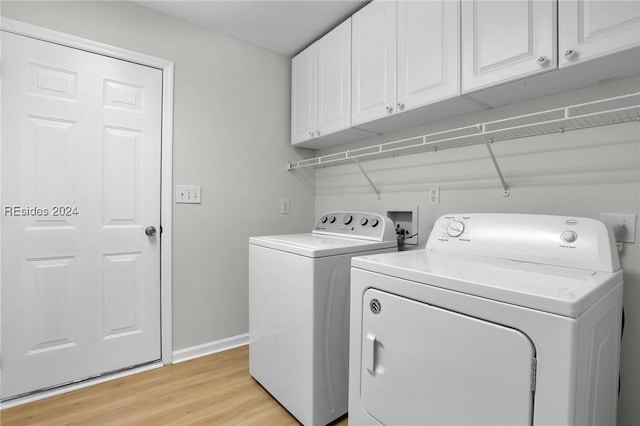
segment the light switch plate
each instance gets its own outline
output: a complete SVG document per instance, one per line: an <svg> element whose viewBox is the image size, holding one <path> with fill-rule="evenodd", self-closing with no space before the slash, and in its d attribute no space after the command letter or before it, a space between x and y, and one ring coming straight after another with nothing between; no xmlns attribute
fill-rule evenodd
<svg viewBox="0 0 640 426"><path fill-rule="evenodd" d="M600 220L613 230L614 235L617 242L635 243L636 239L636 226L637 214L626 214L604 213L600 213Z"/></svg>
<svg viewBox="0 0 640 426"><path fill-rule="evenodd" d="M201 204L201 186L185 185L176 185L176 192L175 197L176 203L180 203Z"/></svg>
<svg viewBox="0 0 640 426"><path fill-rule="evenodd" d="M281 199L280 202L280 213L283 214L290 214L290 199Z"/></svg>

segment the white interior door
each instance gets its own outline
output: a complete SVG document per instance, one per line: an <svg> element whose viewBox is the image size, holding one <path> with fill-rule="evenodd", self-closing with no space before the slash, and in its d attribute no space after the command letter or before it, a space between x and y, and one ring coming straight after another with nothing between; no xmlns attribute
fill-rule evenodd
<svg viewBox="0 0 640 426"><path fill-rule="evenodd" d="M535 354L531 341L519 331L370 288L363 294L361 374L361 402L366 411L380 423L386 425L469 425L531 425L533 400L532 383L532 364Z"/></svg>
<svg viewBox="0 0 640 426"><path fill-rule="evenodd" d="M2 36L2 338L2 379L1 395L3 399L49 387L160 359L160 171L162 74L160 70L4 32ZM146 236L145 229L151 225L158 230L155 236Z"/></svg>

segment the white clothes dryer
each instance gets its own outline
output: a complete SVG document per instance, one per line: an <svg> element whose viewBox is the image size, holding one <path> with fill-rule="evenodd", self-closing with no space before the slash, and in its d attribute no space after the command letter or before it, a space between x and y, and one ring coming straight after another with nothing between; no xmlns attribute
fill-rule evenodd
<svg viewBox="0 0 640 426"><path fill-rule="evenodd" d="M250 307L250 374L296 418L305 425L325 425L346 413L348 387L349 302L350 261L355 256L397 251L397 239L392 221L386 217L372 213L336 212L323 215L315 225L312 233L275 236L251 237L249 243L250 274L249 279Z"/></svg>
<svg viewBox="0 0 640 426"><path fill-rule="evenodd" d="M436 221L425 250L411 251L355 258L352 262L349 421L350 425L577 425L616 425L623 282L614 240L603 224L594 219L536 215L486 214L445 215Z"/></svg>

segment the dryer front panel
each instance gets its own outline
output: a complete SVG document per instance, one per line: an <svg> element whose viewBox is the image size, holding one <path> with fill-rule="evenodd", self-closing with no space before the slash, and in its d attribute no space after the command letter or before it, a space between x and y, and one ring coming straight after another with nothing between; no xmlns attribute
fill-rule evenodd
<svg viewBox="0 0 640 426"><path fill-rule="evenodd" d="M364 294L362 302L362 338L360 395L363 408L381 424L426 425L532 425L533 393L535 378L535 349L527 336L520 331L374 289L368 289Z"/></svg>

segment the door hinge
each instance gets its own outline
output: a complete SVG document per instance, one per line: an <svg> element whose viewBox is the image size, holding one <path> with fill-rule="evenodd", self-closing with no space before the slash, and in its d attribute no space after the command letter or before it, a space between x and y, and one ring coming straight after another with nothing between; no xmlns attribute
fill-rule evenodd
<svg viewBox="0 0 640 426"><path fill-rule="evenodd" d="M531 369L531 391L535 393L536 387L537 367L537 360L536 358L532 358Z"/></svg>

